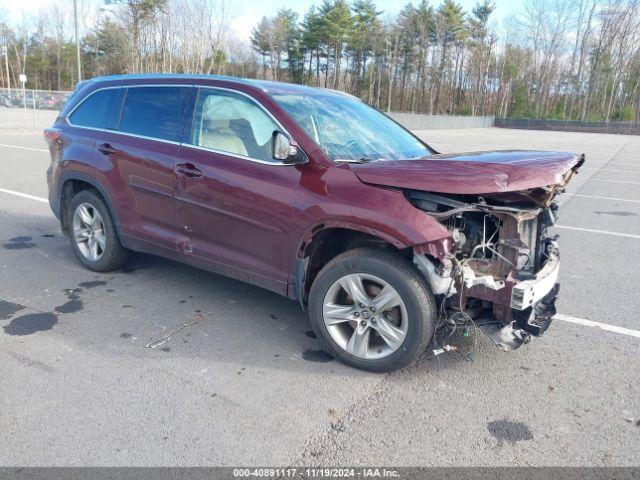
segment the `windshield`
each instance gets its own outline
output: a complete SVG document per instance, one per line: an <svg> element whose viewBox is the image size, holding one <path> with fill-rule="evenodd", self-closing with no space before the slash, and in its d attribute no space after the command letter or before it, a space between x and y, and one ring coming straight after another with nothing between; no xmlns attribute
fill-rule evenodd
<svg viewBox="0 0 640 480"><path fill-rule="evenodd" d="M389 118L359 100L338 94L273 94L272 96L307 133L330 159L337 161L343 160L360 161L391 160L416 158L432 154L427 146Z"/></svg>

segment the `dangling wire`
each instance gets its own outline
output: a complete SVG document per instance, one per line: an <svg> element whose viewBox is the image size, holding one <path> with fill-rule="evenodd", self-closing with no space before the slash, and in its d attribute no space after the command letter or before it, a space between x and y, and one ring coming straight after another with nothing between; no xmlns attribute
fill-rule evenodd
<svg viewBox="0 0 640 480"><path fill-rule="evenodd" d="M468 334L467 329L470 323L473 327L474 343L473 351L464 359L473 361L477 352L478 342L478 329L474 320L464 310L462 303L465 285L464 270L462 265L466 262L462 262L450 255L449 259L453 261L454 267L451 277L451 282L446 294L440 303L439 313L434 335L434 347L433 351L435 355L447 351L457 350L457 347L449 345L449 343L458 330L462 328ZM451 315L448 315L446 309L446 302L457 277L459 279L460 291L458 295L458 310ZM443 338L439 342L438 335L445 327L450 329Z"/></svg>

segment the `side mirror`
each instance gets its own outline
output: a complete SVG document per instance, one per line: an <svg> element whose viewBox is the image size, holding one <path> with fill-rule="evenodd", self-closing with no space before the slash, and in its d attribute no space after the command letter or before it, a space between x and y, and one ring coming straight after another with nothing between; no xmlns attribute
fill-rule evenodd
<svg viewBox="0 0 640 480"><path fill-rule="evenodd" d="M306 157L291 140L288 136L278 131L274 131L272 145L273 150L272 154L273 158L287 164L293 165L306 163L307 159Z"/></svg>

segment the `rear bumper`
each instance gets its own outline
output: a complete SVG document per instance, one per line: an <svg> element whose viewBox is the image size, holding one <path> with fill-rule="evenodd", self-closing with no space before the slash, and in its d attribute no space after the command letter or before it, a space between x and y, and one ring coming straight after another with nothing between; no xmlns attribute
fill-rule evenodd
<svg viewBox="0 0 640 480"><path fill-rule="evenodd" d="M57 183L55 179L54 174L53 168L54 167L50 166L47 171L46 180L47 178L48 192L48 198L51 209L54 214L58 220L61 220L60 201L60 197L58 192Z"/></svg>

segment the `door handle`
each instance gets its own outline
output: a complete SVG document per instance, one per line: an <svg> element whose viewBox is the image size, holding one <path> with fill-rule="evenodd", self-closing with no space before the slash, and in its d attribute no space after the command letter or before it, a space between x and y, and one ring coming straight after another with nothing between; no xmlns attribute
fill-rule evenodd
<svg viewBox="0 0 640 480"><path fill-rule="evenodd" d="M113 155L117 153L116 149L115 149L108 143L104 143L97 146L97 150L101 152L102 154L107 155Z"/></svg>
<svg viewBox="0 0 640 480"><path fill-rule="evenodd" d="M183 164L178 164L175 169L177 173L181 174L187 177L196 178L202 177L203 175L202 171L197 168L192 164L188 163Z"/></svg>

